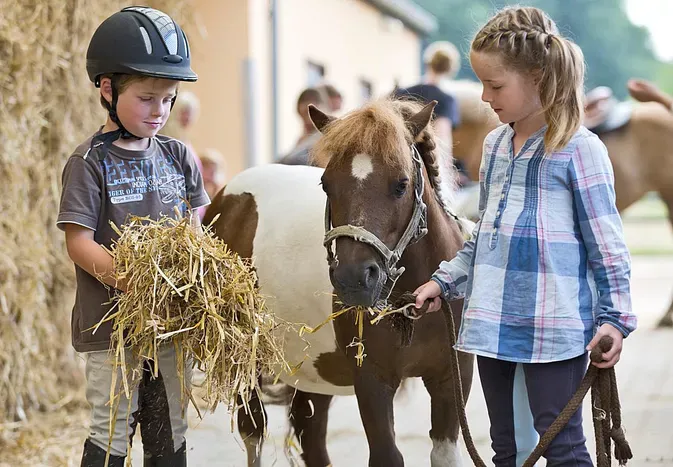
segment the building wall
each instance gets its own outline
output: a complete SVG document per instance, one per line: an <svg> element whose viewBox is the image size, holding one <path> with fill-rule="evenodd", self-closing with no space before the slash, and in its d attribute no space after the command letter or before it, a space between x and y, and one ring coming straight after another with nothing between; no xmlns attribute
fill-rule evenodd
<svg viewBox="0 0 673 467"><path fill-rule="evenodd" d="M198 82L185 86L196 94L200 101L200 116L192 131L192 143L197 151L209 147L219 150L227 160L227 171L230 177L246 167L245 113L244 108L245 103L244 80L245 63L249 56L249 42L248 0L193 0L196 25L191 29L189 38L192 52L192 67L199 76Z"/></svg>
<svg viewBox="0 0 673 467"><path fill-rule="evenodd" d="M308 84L308 61L324 66L326 80L336 86L344 97L344 112L361 106L360 80L365 79L372 84L374 97L382 96L393 90L396 81L401 84L410 84L420 77L419 59L421 44L420 38L399 21L383 15L379 10L360 0L284 0L279 3L278 47L279 59L278 101L279 111L279 150L282 155L290 150L301 133L301 125L295 109L297 96Z"/></svg>
<svg viewBox="0 0 673 467"><path fill-rule="evenodd" d="M360 80L371 82L374 98L389 93L397 82L404 85L416 81L420 76L419 57L421 44L419 37L400 22L384 15L377 9L360 0L277 0L277 4L278 120L278 149L280 156L290 150L301 133L301 127L295 108L297 95L308 85L308 61L325 67L325 79L336 86L344 96L344 112L362 105ZM271 0L193 0L197 24L189 30L193 55L193 68L199 75L198 83L185 85L199 97L201 104L200 116L192 133L192 144L198 150L212 146L226 157L229 177L249 166L274 161L273 132Z"/></svg>

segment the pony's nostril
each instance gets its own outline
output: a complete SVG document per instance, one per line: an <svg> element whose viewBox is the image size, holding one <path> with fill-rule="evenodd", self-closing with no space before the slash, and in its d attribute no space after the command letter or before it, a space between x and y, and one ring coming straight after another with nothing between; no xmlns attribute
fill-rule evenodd
<svg viewBox="0 0 673 467"><path fill-rule="evenodd" d="M377 282L379 278L380 271L378 265L374 263L365 268L364 275L364 285L369 287Z"/></svg>

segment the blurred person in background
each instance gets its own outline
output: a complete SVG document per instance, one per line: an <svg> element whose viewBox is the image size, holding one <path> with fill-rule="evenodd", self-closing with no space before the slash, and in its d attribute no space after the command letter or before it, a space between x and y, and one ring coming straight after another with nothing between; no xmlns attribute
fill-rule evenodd
<svg viewBox="0 0 673 467"><path fill-rule="evenodd" d="M343 104L343 99L342 95L332 84L328 83L324 83L316 88L320 91L324 92L327 97L327 104L329 111L333 114L338 113L342 110Z"/></svg>
<svg viewBox="0 0 673 467"><path fill-rule="evenodd" d="M451 42L439 41L429 45L423 53L425 72L421 83L405 88L398 88L394 93L396 97L406 99L413 99L426 104L434 100L438 102L433 113L433 124L436 135L441 142L441 154L443 159L440 163L441 175L445 181L451 180L450 173L455 165L459 172L458 186L461 186L470 181L453 158L453 148L452 129L458 126L460 122L458 103L453 96L444 92L440 87L441 81L454 78L460 67L460 55L457 49Z"/></svg>
<svg viewBox="0 0 673 467"><path fill-rule="evenodd" d="M314 126L308 114L308 105L312 104L321 110L325 111L329 111L329 100L327 92L322 89L316 88L307 88L301 92L297 100L296 109L298 115L302 122L302 134L297 141L294 148L278 162L281 164L290 165L309 165L309 151L321 135Z"/></svg>
<svg viewBox="0 0 673 467"><path fill-rule="evenodd" d="M218 192L224 187L227 178L226 173L226 161L221 152L213 148L207 148L199 153L199 155L202 165L201 171L204 183L204 187L210 198L213 199Z"/></svg>
<svg viewBox="0 0 673 467"><path fill-rule="evenodd" d="M194 152L190 140L190 133L199 116L200 104L199 100L195 94L187 90L179 90L171 115L166 124L162 130L162 134L180 140Z"/></svg>

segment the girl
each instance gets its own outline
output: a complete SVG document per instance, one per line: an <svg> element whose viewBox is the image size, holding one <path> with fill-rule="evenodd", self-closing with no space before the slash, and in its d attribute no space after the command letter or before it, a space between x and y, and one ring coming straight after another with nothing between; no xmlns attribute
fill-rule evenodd
<svg viewBox="0 0 673 467"><path fill-rule="evenodd" d="M624 338L637 327L630 303L630 259L616 206L612 167L604 144L581 125L584 70L583 55L578 46L560 35L553 21L538 8L506 8L489 20L472 41L470 58L473 69L483 85L482 99L490 105L504 124L485 137L480 174L480 217L471 239L451 262L442 262L430 281L416 289L418 307L431 299L431 312L439 309L439 296L449 301L464 296L465 304L456 350L476 354L490 421L495 466L516 466L512 388L517 364L522 364L536 431L542 435L576 391L587 367L587 352L605 335L613 337L614 345L597 367L610 368L618 362ZM593 465L585 445L580 408L544 454L550 466L586 466Z"/></svg>

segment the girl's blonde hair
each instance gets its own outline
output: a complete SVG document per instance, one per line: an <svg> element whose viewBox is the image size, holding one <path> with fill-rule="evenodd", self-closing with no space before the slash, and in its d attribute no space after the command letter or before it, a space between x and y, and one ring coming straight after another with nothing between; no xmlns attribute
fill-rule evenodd
<svg viewBox="0 0 673 467"><path fill-rule="evenodd" d="M553 152L566 146L581 124L583 117L583 93L585 69L584 59L581 49L572 41L561 36L555 23L542 10L532 7L510 7L501 11L488 21L475 36L471 46L471 51L493 54L500 54L505 65L521 73L532 73L537 79L540 100L548 127L544 139L546 152Z"/></svg>

